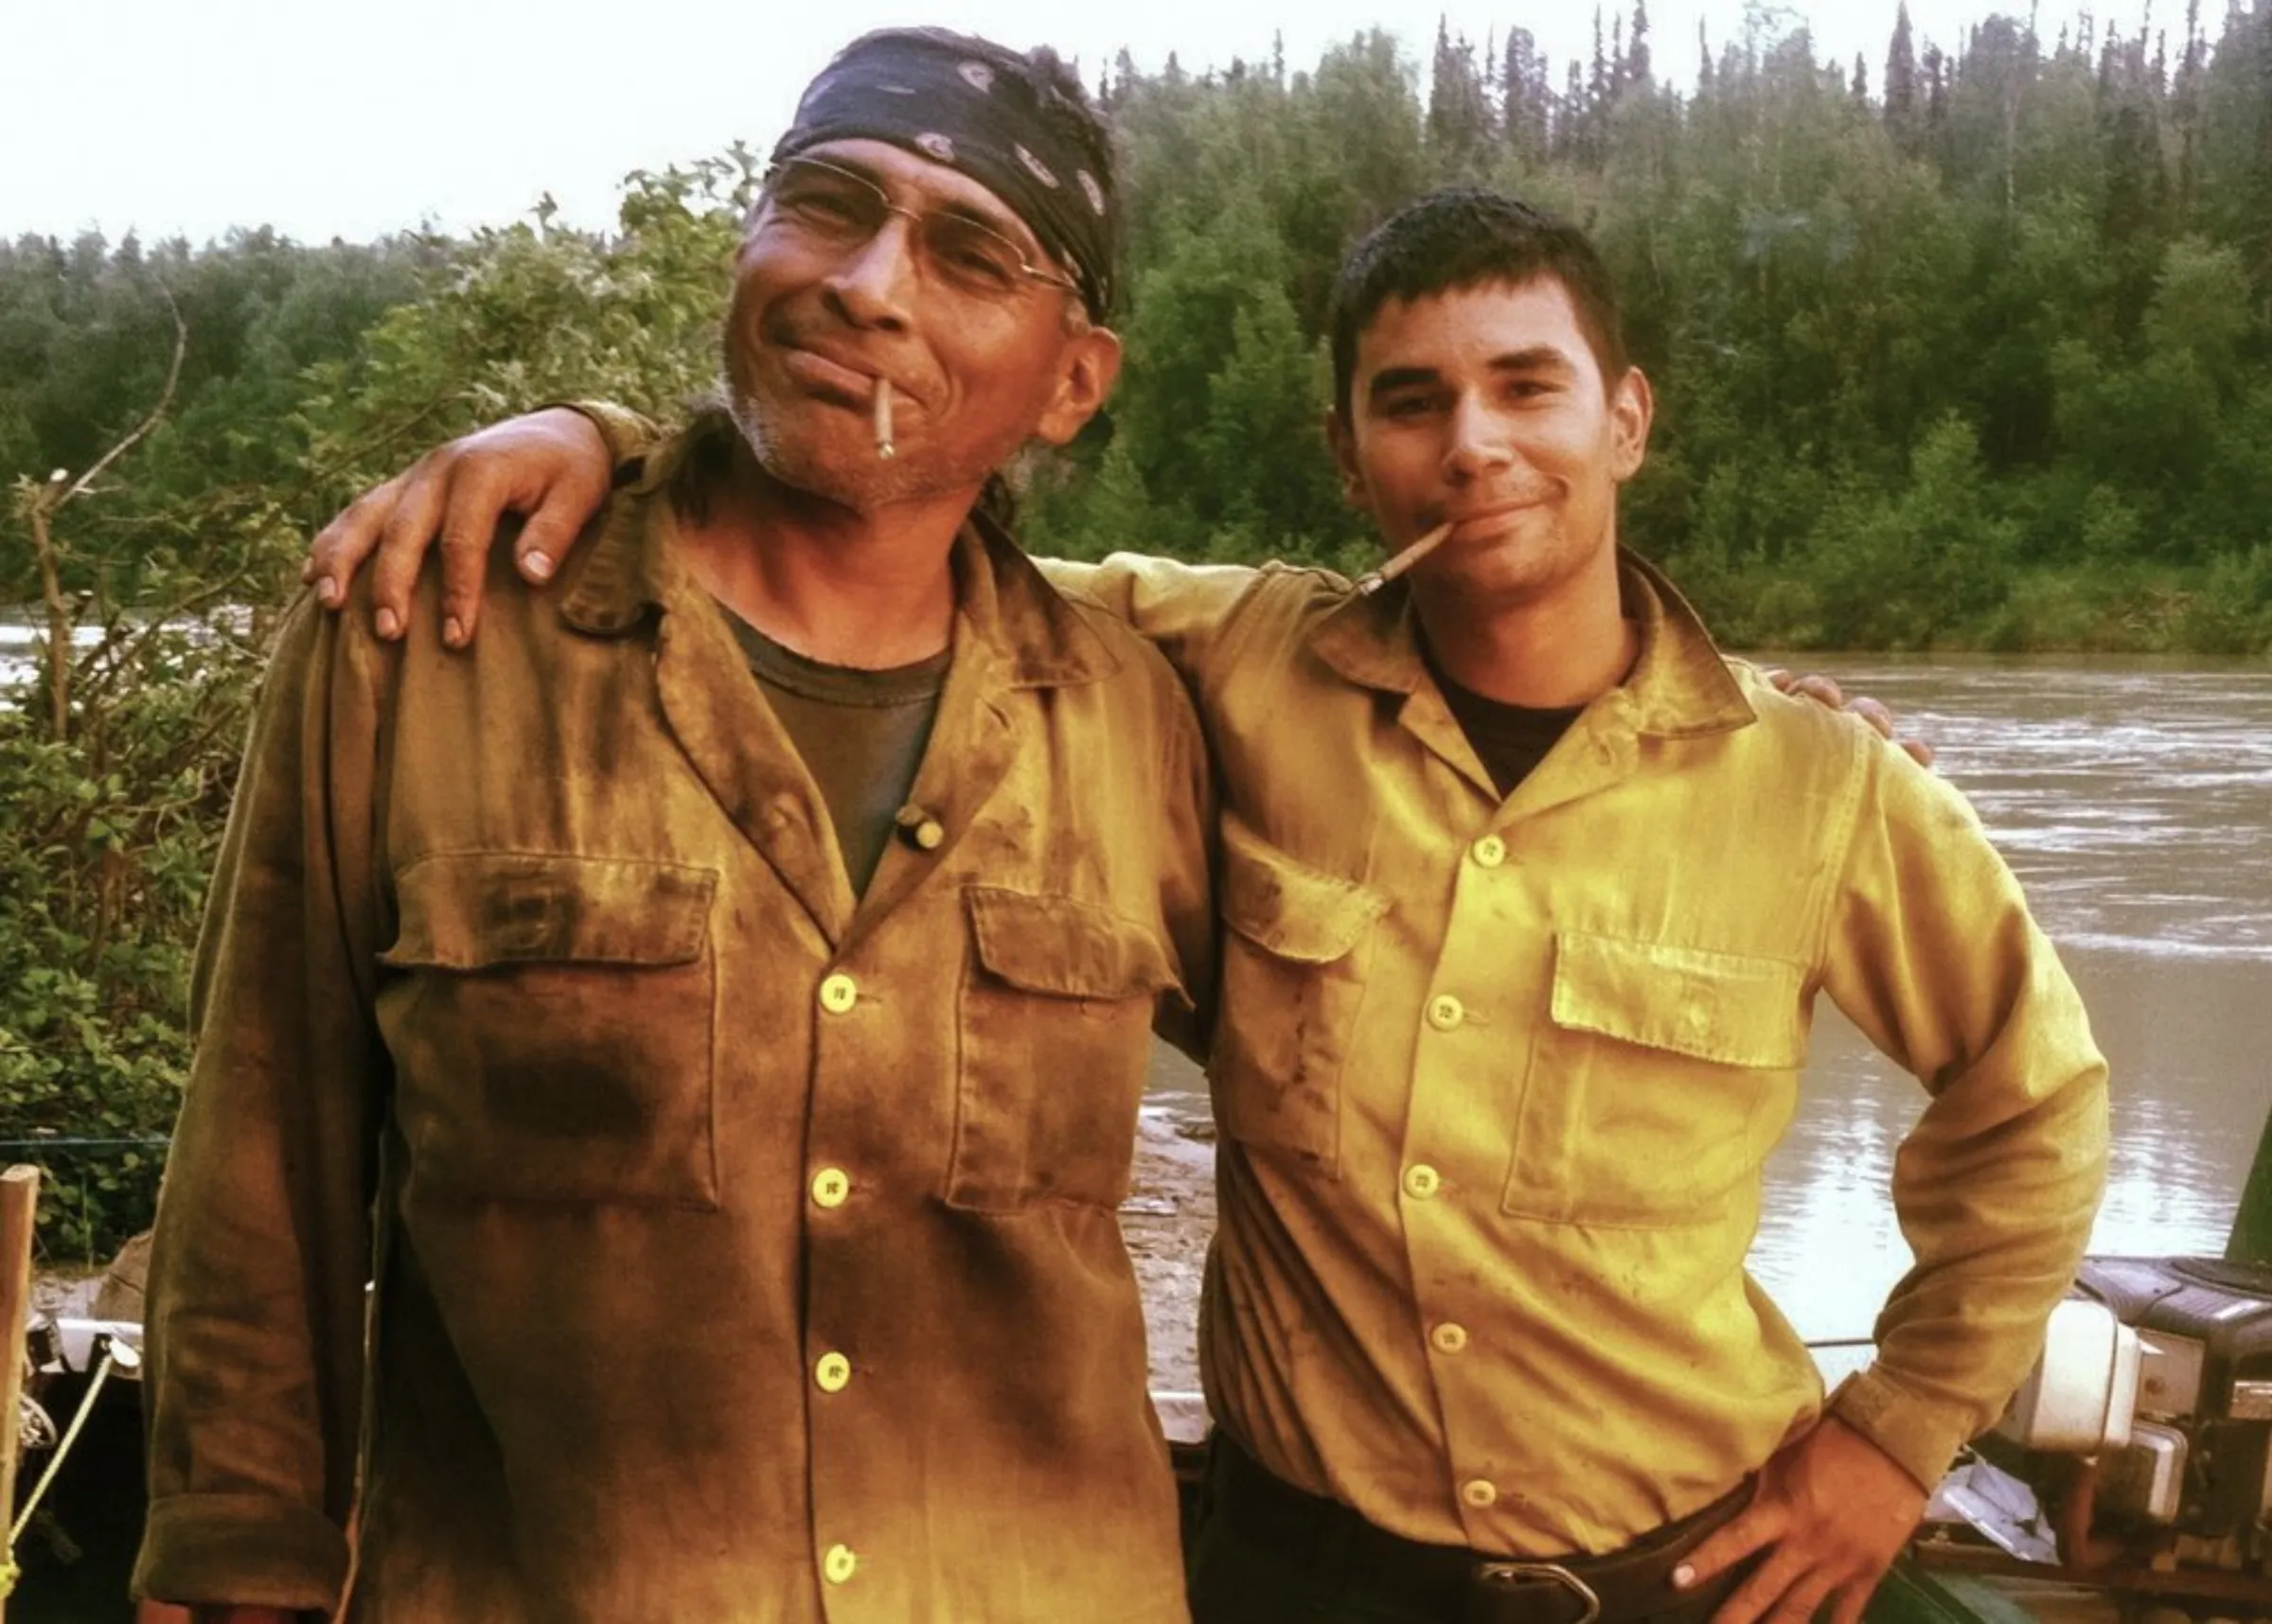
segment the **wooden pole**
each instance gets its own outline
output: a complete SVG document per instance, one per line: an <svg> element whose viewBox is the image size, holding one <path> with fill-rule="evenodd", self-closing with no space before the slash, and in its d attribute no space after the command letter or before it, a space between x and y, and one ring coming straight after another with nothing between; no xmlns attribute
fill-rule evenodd
<svg viewBox="0 0 2272 1624"><path fill-rule="evenodd" d="M2272 1264L2272 1113L2268 1113L2254 1162L2244 1188L2226 1254L2228 1261L2238 1263Z"/></svg>
<svg viewBox="0 0 2272 1624"><path fill-rule="evenodd" d="M46 659L52 737L61 744L69 733L69 695L74 664L73 620L69 602L62 591L60 564L51 535L50 516L61 502L62 469L48 485L32 490L26 507L31 529L48 625Z"/></svg>
<svg viewBox="0 0 2272 1624"><path fill-rule="evenodd" d="M0 1174L0 1529L13 1524L22 1386L26 1357L26 1336L38 1188L41 1176L38 1168L18 1164ZM12 1587L13 1552L11 1547L0 1552L8 1564ZM7 1596L0 1590L0 1618L4 1618Z"/></svg>

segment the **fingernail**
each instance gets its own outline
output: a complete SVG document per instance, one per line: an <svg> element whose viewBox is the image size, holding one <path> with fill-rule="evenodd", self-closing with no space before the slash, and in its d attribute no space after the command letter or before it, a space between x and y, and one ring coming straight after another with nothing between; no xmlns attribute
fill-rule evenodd
<svg viewBox="0 0 2272 1624"><path fill-rule="evenodd" d="M332 576L327 574L316 578L315 591L320 602L328 607L336 607L340 599L340 587Z"/></svg>
<svg viewBox="0 0 2272 1624"><path fill-rule="evenodd" d="M541 582L549 578L555 567L553 559L543 552L530 552L524 556L523 562L524 573L530 578Z"/></svg>
<svg viewBox="0 0 2272 1624"><path fill-rule="evenodd" d="M390 609L383 607L378 609L375 619L378 634L383 639L392 639L398 636L400 628L399 616Z"/></svg>
<svg viewBox="0 0 2272 1624"><path fill-rule="evenodd" d="M1694 1584L1695 1577L1693 1565L1684 1563L1676 1567L1672 1575L1672 1582L1677 1589L1685 1589Z"/></svg>
<svg viewBox="0 0 2272 1624"><path fill-rule="evenodd" d="M445 644L452 648L462 647L467 640L464 626L459 617L453 615L446 619L443 635Z"/></svg>
<svg viewBox="0 0 2272 1624"><path fill-rule="evenodd" d="M309 583L315 574L315 564L313 558L308 558L302 560L298 573L298 578L304 584Z"/></svg>

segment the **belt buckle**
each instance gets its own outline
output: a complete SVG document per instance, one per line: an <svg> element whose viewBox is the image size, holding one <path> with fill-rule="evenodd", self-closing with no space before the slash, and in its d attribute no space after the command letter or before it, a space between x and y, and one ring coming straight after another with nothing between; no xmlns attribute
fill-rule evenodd
<svg viewBox="0 0 2272 1624"><path fill-rule="evenodd" d="M1580 1601L1582 1612L1571 1624L1596 1624L1604 1610L1599 1596L1584 1580L1561 1563L1547 1562L1489 1562L1482 1564L1476 1576L1486 1584L1510 1585L1532 1580L1546 1580L1560 1584Z"/></svg>

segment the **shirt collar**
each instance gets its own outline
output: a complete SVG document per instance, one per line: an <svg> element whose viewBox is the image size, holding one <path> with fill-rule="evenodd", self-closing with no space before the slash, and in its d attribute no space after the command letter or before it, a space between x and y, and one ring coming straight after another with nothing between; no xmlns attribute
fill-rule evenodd
<svg viewBox="0 0 2272 1624"><path fill-rule="evenodd" d="M1635 666L1619 689L1640 733L1667 737L1695 736L1731 731L1756 720L1754 710L1693 608L1660 571L1621 546L1618 552L1620 588L1627 613L1641 623L1641 652ZM1352 595L1321 618L1310 635L1310 647L1329 667L1358 685L1409 696L1427 678L1419 627L1407 582L1400 580L1369 596Z"/></svg>
<svg viewBox="0 0 2272 1624"><path fill-rule="evenodd" d="M994 653L1003 662L1009 686L1022 688L1071 686L1104 680L1119 668L1120 660L1074 608L1059 595L1003 529L975 513L955 539L951 561L957 586L959 630ZM572 555L559 611L565 624L588 634L611 637L628 634L643 623L650 611L677 609L697 590L661 537L666 527L645 522L649 503L668 501L666 485L685 450L682 436L654 449L637 477L616 491Z"/></svg>

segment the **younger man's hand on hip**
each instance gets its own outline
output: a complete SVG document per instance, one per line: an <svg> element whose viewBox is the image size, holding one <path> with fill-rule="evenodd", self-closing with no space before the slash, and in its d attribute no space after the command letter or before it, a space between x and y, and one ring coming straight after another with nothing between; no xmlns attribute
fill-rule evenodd
<svg viewBox="0 0 2272 1624"><path fill-rule="evenodd" d="M1675 1576L1676 1585L1692 1589L1757 1551L1765 1554L1756 1568L1713 1615L1713 1624L1806 1624L1828 1604L1833 1624L1857 1624L1864 1606L1921 1521L1927 1495L1907 1471L1864 1436L1834 1417L1825 1417L1809 1432L1776 1454L1763 1468L1752 1501L1745 1511L1696 1547Z"/></svg>

